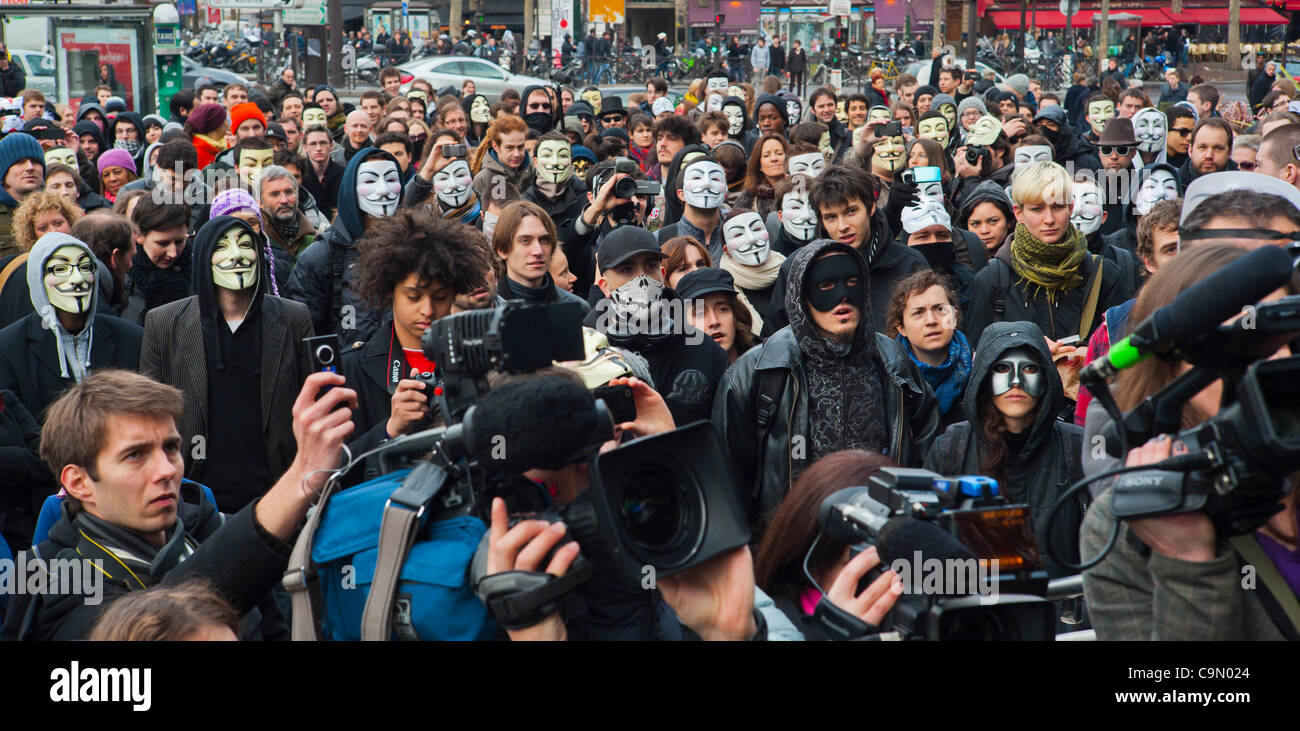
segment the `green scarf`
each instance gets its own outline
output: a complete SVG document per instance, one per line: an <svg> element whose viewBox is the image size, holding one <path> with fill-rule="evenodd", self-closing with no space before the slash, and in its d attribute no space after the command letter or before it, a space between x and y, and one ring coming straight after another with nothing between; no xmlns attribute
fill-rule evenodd
<svg viewBox="0 0 1300 731"><path fill-rule="evenodd" d="M1056 243L1046 243L1032 236L1023 224L1017 224L1014 230L1010 252L1012 267L1020 278L1017 284L1022 282L1036 286L1045 292L1049 303L1054 304L1059 295L1069 292L1083 283L1082 264L1088 252L1086 238L1078 229L1071 225L1066 238Z"/></svg>

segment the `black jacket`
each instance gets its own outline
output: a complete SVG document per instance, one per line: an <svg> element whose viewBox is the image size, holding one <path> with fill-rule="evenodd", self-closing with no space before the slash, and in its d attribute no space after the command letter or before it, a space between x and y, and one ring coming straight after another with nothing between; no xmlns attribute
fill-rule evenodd
<svg viewBox="0 0 1300 731"><path fill-rule="evenodd" d="M292 546L274 538L256 523L254 502L225 520L198 490L182 485L182 495L198 502L180 501L178 521L188 536L200 544L193 554L162 574L140 577L148 587L158 584L175 585L194 576L206 578L242 617L240 639L289 640L288 629L270 591L282 582ZM99 614L113 600L136 588L126 573L116 572L103 576L103 603L90 606L82 594L19 595L10 603L0 635L0 640L26 639L31 640L78 640L87 638ZM91 548L65 504L63 514L51 529L48 539L37 547L41 557L75 559Z"/></svg>
<svg viewBox="0 0 1300 731"><path fill-rule="evenodd" d="M791 328L785 326L772 337L743 354L725 373L715 399L712 419L726 445L727 456L742 476L742 484L753 487L746 497L752 525L776 509L794 484L794 474L807 466L810 408L806 398L808 383L797 341ZM936 399L907 354L893 339L874 332L878 365L883 377L884 408L889 417L888 430L892 441L887 456L904 466L918 465L939 429L940 416ZM784 384L770 425L766 431L759 430L757 417L760 374L771 371L784 373Z"/></svg>
<svg viewBox="0 0 1300 731"><path fill-rule="evenodd" d="M992 365L1011 348L1028 347L1033 351L1047 380L1046 395L1039 403L1033 425L1012 442L1002 474L992 476L999 480L1002 492L1011 503L1029 503L1035 532L1040 548L1047 544L1046 522L1053 505L1073 482L1082 478L1081 453L1067 460L1066 450L1081 451L1083 444L1083 427L1054 419L1065 403L1061 381L1039 328L1024 322L1004 322L991 325L985 332L983 344L975 353L969 383L961 403L967 420L950 427L935 440L925 459L925 468L946 475L981 474L980 463L985 454L980 401L990 398L984 385L991 375ZM1078 532L1087 506L1083 496L1068 504L1056 520L1051 538L1059 553L1078 563ZM1050 561L1044 551L1043 557L1051 577L1065 576L1073 573Z"/></svg>
<svg viewBox="0 0 1300 731"><path fill-rule="evenodd" d="M1101 289L1092 321L1085 326L1084 343L1100 322L1106 309L1122 303L1132 296L1124 277L1113 262L1103 257L1096 260L1091 256L1086 257L1081 267L1083 282L1072 290L1056 298L1055 304L1049 304L1046 294L1033 285L1016 283L1019 279L1010 263L1010 236L990 264L976 274L971 290L971 311L966 321L966 334L972 348L978 350L981 336L986 327L997 321L1029 321L1037 325L1046 336L1056 340L1078 333L1089 288L1088 283L1099 262L1101 266ZM1006 311L999 317L994 308L995 282L1000 267L1006 275L1009 283L1003 300Z"/></svg>
<svg viewBox="0 0 1300 731"><path fill-rule="evenodd" d="M45 498L54 493L55 487L52 474L39 455L40 425L13 391L0 391L0 533L13 551L25 550L29 545L36 526L36 520Z"/></svg>
<svg viewBox="0 0 1300 731"><path fill-rule="evenodd" d="M727 354L713 339L684 323L680 323L681 331L654 338L642 336L622 337L610 333L604 328L612 314L608 314L611 301L603 298L588 314L582 324L605 333L610 344L636 352L647 360L655 389L662 395L678 426L709 419L713 409L715 392L729 364ZM677 299L676 294L670 289L664 289L665 298Z"/></svg>
<svg viewBox="0 0 1300 731"><path fill-rule="evenodd" d="M321 212L328 219L333 219L338 206L340 187L345 168L330 157L323 176L318 176L314 165L308 160L307 168L303 173L302 187L310 192L317 202Z"/></svg>
<svg viewBox="0 0 1300 731"><path fill-rule="evenodd" d="M792 73L803 73L807 71L807 54L801 47L800 49L791 51L788 55L787 65L787 70Z"/></svg>
<svg viewBox="0 0 1300 731"><path fill-rule="evenodd" d="M73 380L62 377L53 333L44 327L38 314L34 312L0 331L0 389L15 391L31 415L42 421L46 409ZM99 313L93 319L93 340L91 346L91 369L110 367L134 370L138 369L142 331L140 327L123 319Z"/></svg>
<svg viewBox="0 0 1300 731"><path fill-rule="evenodd" d="M9 68L0 73L0 96L11 97L17 97L26 87L25 72L19 63L11 57L9 61Z"/></svg>
<svg viewBox="0 0 1300 731"><path fill-rule="evenodd" d="M300 254L284 291L285 296L307 305L315 332L319 334L339 333L345 351L353 343L365 340L378 328L382 315L365 305L351 289L356 276L355 266L359 256L356 245L364 233L362 215L358 205L355 184L357 170L364 159L374 153L396 162L389 154L373 148L367 148L354 157L347 167L340 182L337 217L329 228Z"/></svg>

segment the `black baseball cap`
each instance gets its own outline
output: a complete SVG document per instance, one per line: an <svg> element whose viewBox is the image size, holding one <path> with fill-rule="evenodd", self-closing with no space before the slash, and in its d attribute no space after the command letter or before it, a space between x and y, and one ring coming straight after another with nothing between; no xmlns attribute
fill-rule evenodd
<svg viewBox="0 0 1300 731"><path fill-rule="evenodd" d="M736 294L733 276L725 270L714 267L707 267L689 272L680 279L676 288L677 293L682 299L691 300L699 298L705 295L718 292Z"/></svg>
<svg viewBox="0 0 1300 731"><path fill-rule="evenodd" d="M288 141L286 133L282 125L276 122L268 122L266 131L264 135L266 139L277 139L286 142Z"/></svg>
<svg viewBox="0 0 1300 731"><path fill-rule="evenodd" d="M607 234L598 247L597 258L600 271L604 271L620 264L634 256L645 253L654 253L663 258L668 257L661 250L655 235L642 228L631 226L623 226Z"/></svg>

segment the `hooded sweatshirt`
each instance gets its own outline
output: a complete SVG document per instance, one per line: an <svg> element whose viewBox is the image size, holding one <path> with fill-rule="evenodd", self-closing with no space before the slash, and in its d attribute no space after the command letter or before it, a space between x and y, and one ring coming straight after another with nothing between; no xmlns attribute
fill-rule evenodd
<svg viewBox="0 0 1300 731"><path fill-rule="evenodd" d="M87 317L85 325L79 333L69 333L59 320L56 308L50 303L43 280L47 262L57 249L66 246L74 246L88 254L98 265L98 261L89 246L70 235L58 232L44 234L34 245L30 252L26 274L32 304L42 323L55 337L56 349L61 376L82 382L90 365L94 318L99 289L92 280L86 309Z"/></svg>
<svg viewBox="0 0 1300 731"><path fill-rule="evenodd" d="M529 127L537 131L539 135L544 134L552 129L556 120L554 104L551 113L537 112L529 113L527 107L529 96L535 89L545 91L546 87L538 85L524 87L520 97L520 107L517 113Z"/></svg>
<svg viewBox="0 0 1300 731"><path fill-rule="evenodd" d="M734 135L729 133L729 137L743 144L747 133L752 129L753 124L746 111L746 102L743 98L736 96L728 96L723 101L721 106L724 113L727 106L736 106L740 109L743 119L742 128L740 132ZM784 114L784 105L782 104L781 109Z"/></svg>
<svg viewBox="0 0 1300 731"><path fill-rule="evenodd" d="M763 106L772 105L782 120L781 132L783 135L788 126L785 100L770 94L760 94L756 100L754 116L755 120L754 124L757 125L757 119ZM745 140L744 144L747 155L753 153L753 146L762 135L762 131L756 126L745 134Z"/></svg>
<svg viewBox="0 0 1300 731"><path fill-rule="evenodd" d="M1002 475L990 475L999 481L1002 493L1012 503L1026 503L1030 505L1034 531L1040 547L1045 545L1046 520L1055 502L1071 483L1063 451L1070 446L1066 438L1071 432L1082 432L1080 427L1055 420L1065 403L1061 379L1048 351L1042 331L1031 322L995 322L987 327L975 353L962 405L970 429L961 469L965 474L980 474L980 462L986 450L982 424L981 403L991 398L988 385L994 364L1010 349L1026 347L1031 350L1046 380L1045 394L1038 402L1032 424L1020 434L1003 433L1008 445ZM1068 504L1057 518L1054 534L1060 555L1078 558L1078 528L1082 521L1083 509L1080 504ZM953 435L952 427L935 442L925 461L926 469L949 469L943 458ZM1070 573L1051 562L1044 551L1043 556L1051 576L1062 576Z"/></svg>
<svg viewBox="0 0 1300 731"><path fill-rule="evenodd" d="M976 207L981 203L990 202L997 206L1006 219L1008 234L1014 228L1016 220L1012 208L1012 204L1005 191L1004 187L991 180L985 180L980 182L969 191L964 198L954 223L959 228L967 230L968 222ZM986 259L991 258L996 250L987 254Z"/></svg>
<svg viewBox="0 0 1300 731"><path fill-rule="evenodd" d="M827 239L819 239L798 250L789 258L788 287L783 294L792 332L797 340L808 385L807 401L810 414L810 461L843 449L867 449L879 452L889 446L881 372L876 361L876 339L870 306L863 308L851 343L836 343L822 335L814 323L803 294L817 283L808 281L808 271L815 259L827 253L845 253L852 257L864 273L869 269L861 252L847 245ZM871 301L872 279L867 276L864 280L866 301Z"/></svg>
<svg viewBox="0 0 1300 731"><path fill-rule="evenodd" d="M110 147L115 148L119 146L116 137L118 127L122 125L133 125L137 132L136 144L124 147L131 155L135 163L137 171L142 171L144 167L143 162L144 149L148 144L145 137L145 128L142 117L137 112L120 112L106 129L105 137Z"/></svg>
<svg viewBox="0 0 1300 731"><path fill-rule="evenodd" d="M668 168L666 176L663 182L665 209L666 207L665 225L679 222L682 218L685 205L676 195L676 190L680 188L677 182L686 156L695 153L709 154L708 148L701 144L685 146L675 154ZM721 227L719 224L711 241L705 242L709 247L711 256L716 262L721 256L722 250ZM660 241L667 241L665 237L661 235Z"/></svg>
<svg viewBox="0 0 1300 731"><path fill-rule="evenodd" d="M465 115L467 123L466 138L467 145L472 149L480 143L481 139L480 135L475 135L475 129L476 125L482 125L485 130L488 123L477 123L471 120L470 113L473 102L476 98L482 98L486 103L487 97L480 94L475 94L460 100L460 104Z"/></svg>
<svg viewBox="0 0 1300 731"><path fill-rule="evenodd" d="M533 184L535 177L535 168L531 156L526 153L523 161L517 169L510 170L498 158L495 150L489 148L483 157L480 170L474 177L472 187L480 200L488 200L494 175L502 176L519 191L525 191ZM340 191L340 199L344 195Z"/></svg>

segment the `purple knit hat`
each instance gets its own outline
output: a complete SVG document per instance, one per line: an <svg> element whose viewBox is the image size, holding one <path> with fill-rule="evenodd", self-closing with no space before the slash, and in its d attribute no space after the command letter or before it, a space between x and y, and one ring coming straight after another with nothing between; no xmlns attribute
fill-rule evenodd
<svg viewBox="0 0 1300 731"><path fill-rule="evenodd" d="M232 215L239 212L251 212L257 217L260 227L265 231L265 222L262 217L261 210L257 203L249 192L241 188L231 188L217 194L213 199L210 205L210 218L214 218L224 215ZM275 258L268 239L263 233L264 254L270 270L274 271ZM273 295L279 296L278 286L273 275L270 279L270 290Z"/></svg>
<svg viewBox="0 0 1300 731"><path fill-rule="evenodd" d="M97 169L101 176L108 167L120 167L129 171L134 175L138 175L138 171L134 160L130 153L124 149L111 149L102 153L97 162Z"/></svg>
<svg viewBox="0 0 1300 731"><path fill-rule="evenodd" d="M194 130L201 134L206 134L214 131L220 127L223 122L227 120L227 111L225 107L215 103L201 104L191 112L186 121Z"/></svg>

